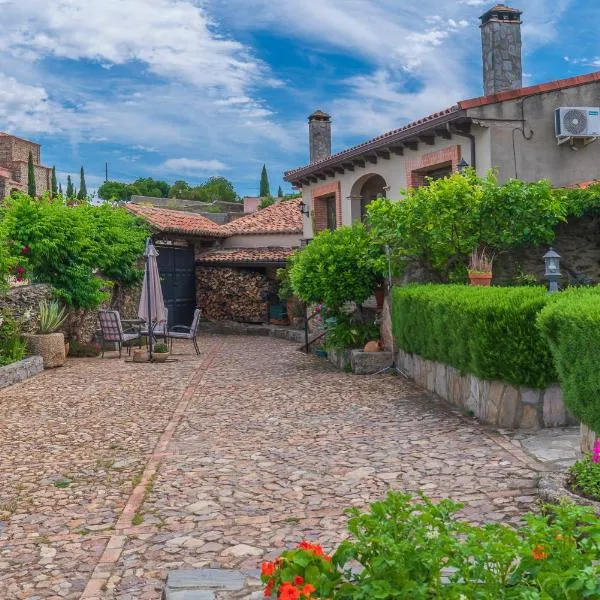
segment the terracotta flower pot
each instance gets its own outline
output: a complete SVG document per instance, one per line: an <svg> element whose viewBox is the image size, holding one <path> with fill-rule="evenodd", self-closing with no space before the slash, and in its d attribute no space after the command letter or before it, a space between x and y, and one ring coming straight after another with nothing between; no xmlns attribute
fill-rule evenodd
<svg viewBox="0 0 600 600"><path fill-rule="evenodd" d="M162 363L166 362L170 354L169 352L153 352L152 357L154 362L161 363Z"/></svg>
<svg viewBox="0 0 600 600"><path fill-rule="evenodd" d="M471 285L476 286L490 286L493 277L492 273L487 273L469 272L468 275Z"/></svg>
<svg viewBox="0 0 600 600"><path fill-rule="evenodd" d="M23 336L27 343L29 351L32 355L42 356L43 361L43 365L45 369L59 367L64 365L66 359L65 346L65 342L63 333L53 333L49 334L27 334Z"/></svg>
<svg viewBox="0 0 600 600"><path fill-rule="evenodd" d="M134 349L133 351L132 358L133 362L139 363L148 361L148 354L145 348L141 348L139 349Z"/></svg>

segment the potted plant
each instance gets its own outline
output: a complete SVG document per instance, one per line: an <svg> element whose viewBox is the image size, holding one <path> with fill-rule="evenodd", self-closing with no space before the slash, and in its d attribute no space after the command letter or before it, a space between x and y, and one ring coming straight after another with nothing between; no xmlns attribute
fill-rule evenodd
<svg viewBox="0 0 600 600"><path fill-rule="evenodd" d="M32 355L38 355L42 357L44 368L52 368L62 366L65 362L66 358L64 334L56 331L62 324L66 318L66 309L60 306L57 301L48 302L43 299L39 304L39 322L38 333L25 335L29 350Z"/></svg>
<svg viewBox="0 0 600 600"><path fill-rule="evenodd" d="M154 362L165 363L169 356L169 349L166 343L159 343L153 346L153 358Z"/></svg>
<svg viewBox="0 0 600 600"><path fill-rule="evenodd" d="M491 286L493 262L494 257L488 253L485 249L476 249L472 251L469 263L468 271L468 275L471 285L476 286Z"/></svg>

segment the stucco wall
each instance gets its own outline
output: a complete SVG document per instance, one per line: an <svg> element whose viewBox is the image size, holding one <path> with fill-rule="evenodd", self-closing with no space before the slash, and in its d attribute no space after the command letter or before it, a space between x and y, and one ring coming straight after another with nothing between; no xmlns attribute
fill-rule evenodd
<svg viewBox="0 0 600 600"><path fill-rule="evenodd" d="M469 115L476 119L493 119L487 122L491 132L491 157L493 166L497 168L501 181L516 177L530 181L541 179L550 179L557 188L563 186L594 178L600 177L600 142L596 142L584 147L581 141L577 143L577 150L573 150L568 144L558 146L555 134L554 117L554 109L564 106L600 106L600 83L596 82L560 91L554 91L522 99L508 101L470 110ZM526 139L522 133L522 120L525 116L525 134L532 139ZM506 119L508 122L501 123L494 119Z"/></svg>
<svg viewBox="0 0 600 600"><path fill-rule="evenodd" d="M246 248L269 247L299 247L302 234L298 234L242 235L236 235L224 240L223 245L224 248Z"/></svg>

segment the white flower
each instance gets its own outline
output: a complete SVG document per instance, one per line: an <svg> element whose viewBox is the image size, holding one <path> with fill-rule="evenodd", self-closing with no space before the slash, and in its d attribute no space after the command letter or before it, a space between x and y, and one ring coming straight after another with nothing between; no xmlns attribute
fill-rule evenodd
<svg viewBox="0 0 600 600"><path fill-rule="evenodd" d="M24 313L23 314L23 318L25 321L29 321L32 317L32 314L30 309L26 309Z"/></svg>

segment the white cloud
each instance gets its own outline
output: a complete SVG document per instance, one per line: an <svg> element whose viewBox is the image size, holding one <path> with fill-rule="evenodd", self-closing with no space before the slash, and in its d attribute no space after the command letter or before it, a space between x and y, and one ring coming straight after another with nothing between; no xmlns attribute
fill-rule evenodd
<svg viewBox="0 0 600 600"><path fill-rule="evenodd" d="M173 158L166 161L160 166L161 170L177 174L184 174L189 175L213 173L227 170L231 167L218 160L201 160L186 158Z"/></svg>

